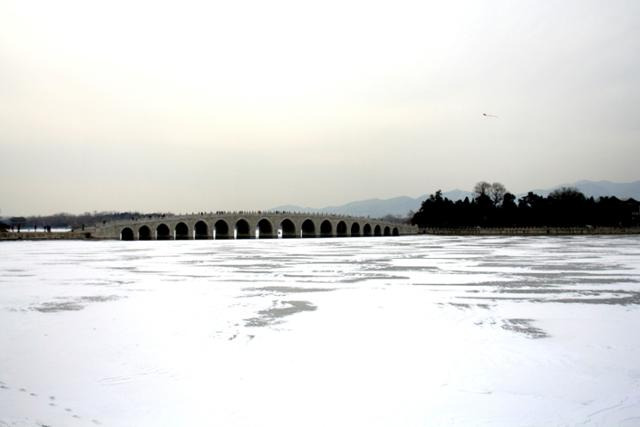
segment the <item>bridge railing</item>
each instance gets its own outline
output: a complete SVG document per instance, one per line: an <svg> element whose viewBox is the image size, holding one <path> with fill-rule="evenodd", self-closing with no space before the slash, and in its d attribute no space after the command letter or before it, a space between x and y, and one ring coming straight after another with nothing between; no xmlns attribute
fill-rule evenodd
<svg viewBox="0 0 640 427"><path fill-rule="evenodd" d="M159 220L177 220L183 218L187 218L211 216L255 215L266 215L270 214L277 215L288 215L300 217L307 216L318 218L319 217L329 219L345 219L363 221L374 221L378 223L383 224L413 228L415 227L407 224L393 222L375 218L354 216L343 214L332 213L314 212L284 211L278 210L265 210L267 211L258 210L254 211L240 210L234 211L222 211L198 212L174 214L152 215L146 215L131 217L128 219L106 220L101 223L96 225L96 227L109 226L121 224L129 224L132 222L138 222L148 220L156 221Z"/></svg>

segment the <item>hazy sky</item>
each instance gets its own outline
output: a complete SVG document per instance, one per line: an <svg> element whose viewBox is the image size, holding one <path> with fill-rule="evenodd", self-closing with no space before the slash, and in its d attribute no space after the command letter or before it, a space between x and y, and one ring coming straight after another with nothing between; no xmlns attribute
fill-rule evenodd
<svg viewBox="0 0 640 427"><path fill-rule="evenodd" d="M373 197L416 196L439 189L471 189L478 180L501 181L514 193L582 179L640 180L640 1L539 0L529 1L302 1L298 0L180 1L0 0L0 207L2 215L103 210L168 210L176 212L227 209L259 209L287 203L322 206Z"/></svg>

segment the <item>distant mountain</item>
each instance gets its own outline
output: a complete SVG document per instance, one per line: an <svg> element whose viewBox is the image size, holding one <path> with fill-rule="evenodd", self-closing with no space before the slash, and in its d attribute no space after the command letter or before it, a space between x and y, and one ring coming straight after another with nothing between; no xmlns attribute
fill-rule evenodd
<svg viewBox="0 0 640 427"><path fill-rule="evenodd" d="M310 212L333 213L356 216L368 216L374 218L380 218L389 215L400 216L404 217L411 211L417 211L420 207L422 202L430 196L427 194L414 198L403 196L387 199L370 199L352 202L342 205L319 208L304 207L293 205L283 205L272 208L271 210L291 211L300 212ZM453 200L461 200L467 197L471 197L472 193L459 190L451 190L453 191L443 192L443 196Z"/></svg>
<svg viewBox="0 0 640 427"><path fill-rule="evenodd" d="M334 213L347 215L379 218L389 215L405 217L410 211L417 211L420 207L422 202L431 195L426 194L415 198L404 196L387 199L370 199L351 202L343 205L323 207L324 208L303 207L295 205L284 205L275 207L270 210L305 212ZM588 197L614 196L623 199L633 198L640 201L640 181L625 183L618 183L607 181L595 181L583 180L572 184L564 184L548 189L531 190L536 194L546 196L554 190L563 187L575 187ZM473 193L456 189L441 193L445 197L452 200L462 200L466 197L473 198ZM520 193L518 197L526 195L528 193Z"/></svg>
<svg viewBox="0 0 640 427"><path fill-rule="evenodd" d="M550 193L555 190L562 187L575 187L587 197L592 197L597 198L605 196L614 196L620 199L625 199L632 198L636 200L640 200L640 181L636 181L627 183L617 183L609 181L598 181L582 180L571 184L564 184L548 189L542 189L532 190L532 192L545 197ZM518 195L521 196L527 194L525 193Z"/></svg>

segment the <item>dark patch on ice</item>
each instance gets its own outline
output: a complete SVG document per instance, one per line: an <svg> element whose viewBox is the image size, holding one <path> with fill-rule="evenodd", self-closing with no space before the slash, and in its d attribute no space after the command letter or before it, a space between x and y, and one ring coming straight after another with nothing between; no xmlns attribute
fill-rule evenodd
<svg viewBox="0 0 640 427"><path fill-rule="evenodd" d="M503 329L524 334L529 338L535 339L548 337L548 334L543 330L539 328L532 326L533 319L523 319L514 318L512 319L504 319L502 326Z"/></svg>
<svg viewBox="0 0 640 427"><path fill-rule="evenodd" d="M336 290L332 288L307 288L303 287L281 286L264 286L266 287L254 288L246 288L243 290L254 291L261 291L273 293L300 293L323 292L328 292Z"/></svg>
<svg viewBox="0 0 640 427"><path fill-rule="evenodd" d="M438 305L443 306L449 305L450 306L463 310L472 309L470 308L476 307L489 310L492 307L488 304L480 304L458 303L438 303Z"/></svg>
<svg viewBox="0 0 640 427"><path fill-rule="evenodd" d="M309 274L294 274L286 273L282 275L283 277L294 278L310 278L317 277L317 275Z"/></svg>
<svg viewBox="0 0 640 427"><path fill-rule="evenodd" d="M86 285L95 286L118 286L130 284L135 282L128 280L105 280L103 281L97 281L87 282Z"/></svg>
<svg viewBox="0 0 640 427"><path fill-rule="evenodd" d="M220 267L230 269L234 269L242 271L261 272L268 272L277 268L282 268L282 266L277 264L257 264L253 263L239 264L223 263L216 266L216 267Z"/></svg>
<svg viewBox="0 0 640 427"><path fill-rule="evenodd" d="M639 283L637 279L613 277L609 279L594 277L560 275L555 277L550 276L548 277L543 277L545 282L551 281L558 285L571 285L582 284L601 285L605 285L627 283ZM531 285L539 284L541 280L539 281L535 281L527 282Z"/></svg>
<svg viewBox="0 0 640 427"><path fill-rule="evenodd" d="M210 281L216 283L221 281L231 283L254 283L257 281L254 279L249 279L251 278L243 279L234 279L229 277L222 280L218 278L213 277L209 277ZM277 278L269 279L260 278L260 282L275 282L282 283L280 282L282 281Z"/></svg>
<svg viewBox="0 0 640 427"><path fill-rule="evenodd" d="M581 297L553 298L525 297L508 297L486 296L466 296L465 299L474 299L498 301L530 302L535 303L551 303L584 304L594 304L617 305L627 306L628 305L640 305L640 292L618 291L608 291L603 293L615 295L604 297L593 297L589 296ZM624 294L617 296L614 294Z"/></svg>
<svg viewBox="0 0 640 427"><path fill-rule="evenodd" d="M496 291L500 293L525 294L576 294L582 296L599 296L605 294L636 295L636 292L624 290L604 289L600 290L590 289L556 288L537 287L533 288L503 288Z"/></svg>
<svg viewBox="0 0 640 427"><path fill-rule="evenodd" d="M532 286L529 284L520 284L516 282L500 281L488 281L484 282L477 282L455 283L411 283L415 286L436 287L491 287L508 285L513 286Z"/></svg>
<svg viewBox="0 0 640 427"><path fill-rule="evenodd" d="M307 301L280 301L274 303L273 307L258 312L258 316L253 318L245 319L245 326L250 327L262 327L280 323L282 322L282 318L298 313L306 311L314 311L318 308L316 306Z"/></svg>
<svg viewBox="0 0 640 427"><path fill-rule="evenodd" d="M323 261L313 261L314 266L315 265L358 265L362 264L362 262L358 260L352 260L354 261L346 260L348 261L341 260L335 259L337 260Z"/></svg>
<svg viewBox="0 0 640 427"><path fill-rule="evenodd" d="M554 278L562 278L566 277L572 279L578 279L583 280L587 279L610 280L626 280L636 281L635 279L623 274L614 272L610 273L600 273L576 272L561 270L552 272L550 271L532 271L522 272L522 271L510 273L504 273L505 275L517 277L541 279Z"/></svg>
<svg viewBox="0 0 640 427"><path fill-rule="evenodd" d="M619 264L613 264L595 263L591 262L587 263L578 262L568 263L551 263L539 264L537 263L529 266L532 270L545 271L554 271L566 273L574 271L590 271L613 270L628 270L629 268Z"/></svg>
<svg viewBox="0 0 640 427"><path fill-rule="evenodd" d="M591 271L614 270L629 270L629 268L619 264L608 264L592 262L577 262L555 263L551 259L545 260L537 260L543 262L537 262L533 264L529 262L505 264L505 266L513 265L520 265L525 266L534 271L542 271L561 272L565 273L574 271L578 272Z"/></svg>
<svg viewBox="0 0 640 427"><path fill-rule="evenodd" d="M356 283L365 281L370 280L407 280L411 278L408 276L388 275L382 274L366 274L364 275L348 277L338 281L344 283Z"/></svg>
<svg viewBox="0 0 640 427"><path fill-rule="evenodd" d="M640 305L640 293L630 293L631 295L620 297L596 298L566 298L552 299L546 300L546 302L565 303L599 304L616 305L620 305L624 306L629 305Z"/></svg>
<svg viewBox="0 0 640 427"><path fill-rule="evenodd" d="M385 271L394 272L398 271L403 272L437 272L442 270L436 266L397 266L391 265L375 269L370 269L368 270Z"/></svg>
<svg viewBox="0 0 640 427"><path fill-rule="evenodd" d="M141 274L166 274L167 272L168 271L156 270L147 270L137 269L136 273Z"/></svg>
<svg viewBox="0 0 640 427"><path fill-rule="evenodd" d="M83 309L84 305L74 302L67 301L65 302L45 302L38 306L32 307L32 309L43 313L48 313L64 311L78 311Z"/></svg>
<svg viewBox="0 0 640 427"><path fill-rule="evenodd" d="M470 305L469 304L461 303L449 303L449 305L457 308L464 309L469 309L470 307Z"/></svg>
<svg viewBox="0 0 640 427"><path fill-rule="evenodd" d="M79 298L80 301L87 302L101 302L114 301L124 297L113 295L109 295L107 296L84 296Z"/></svg>
<svg viewBox="0 0 640 427"><path fill-rule="evenodd" d="M84 309L87 303L114 301L124 297L114 295L109 295L105 296L85 296L74 299L73 300L45 302L37 306L30 307L33 310L45 313L49 313L65 311L78 311Z"/></svg>
<svg viewBox="0 0 640 427"><path fill-rule="evenodd" d="M274 254L267 257L265 257L271 261L276 261L289 262L292 260L305 260L312 259L307 255L292 254L284 256L278 254Z"/></svg>
<svg viewBox="0 0 640 427"><path fill-rule="evenodd" d="M36 274L24 272L15 272L13 273L3 274L3 277L6 278L17 278L28 277L32 277L36 276Z"/></svg>
<svg viewBox="0 0 640 427"><path fill-rule="evenodd" d="M211 277L210 275L204 275L186 274L170 274L167 276L178 278L197 279L207 279Z"/></svg>

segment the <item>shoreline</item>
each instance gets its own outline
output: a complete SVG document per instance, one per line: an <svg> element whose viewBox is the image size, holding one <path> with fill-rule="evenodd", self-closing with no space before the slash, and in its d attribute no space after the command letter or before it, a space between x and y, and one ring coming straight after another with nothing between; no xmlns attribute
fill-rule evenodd
<svg viewBox="0 0 640 427"><path fill-rule="evenodd" d="M633 235L640 234L640 227L542 227L490 227L486 228L476 227L454 228L428 228L420 229L419 234L436 235L446 235L465 236L469 235L492 236L544 236L573 235Z"/></svg>
<svg viewBox="0 0 640 427"><path fill-rule="evenodd" d="M466 227L464 228L424 228L419 230L418 235L476 236L560 236L589 235L640 235L640 227L490 227L486 228L476 227ZM70 231L68 232L0 232L0 241L41 240L118 240L112 239L99 238L92 235L91 231Z"/></svg>
<svg viewBox="0 0 640 427"><path fill-rule="evenodd" d="M78 232L74 231L62 232L30 232L0 232L0 241L9 241L32 240L94 240L90 232L86 232L82 231Z"/></svg>

